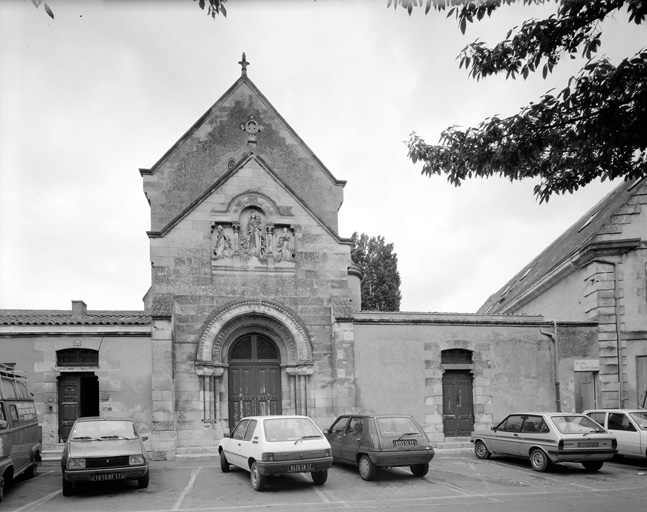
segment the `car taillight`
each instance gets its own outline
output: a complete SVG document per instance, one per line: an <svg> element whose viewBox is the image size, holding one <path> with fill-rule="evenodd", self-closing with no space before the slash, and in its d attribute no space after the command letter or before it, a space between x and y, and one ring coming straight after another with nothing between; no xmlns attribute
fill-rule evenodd
<svg viewBox="0 0 647 512"><path fill-rule="evenodd" d="M329 449L325 449L325 457L330 457L331 455L331 450Z"/></svg>
<svg viewBox="0 0 647 512"><path fill-rule="evenodd" d="M612 443L612 448L615 449L617 448L617 442L616 438L613 438Z"/></svg>
<svg viewBox="0 0 647 512"><path fill-rule="evenodd" d="M262 461L268 462L270 461L274 461L274 453L269 452L266 452L262 453Z"/></svg>
<svg viewBox="0 0 647 512"><path fill-rule="evenodd" d="M141 453L137 455L130 455L129 458L129 465L141 465L145 463L144 457Z"/></svg>
<svg viewBox="0 0 647 512"><path fill-rule="evenodd" d="M559 450L563 450L564 448L564 440L560 440L558 443L558 448Z"/></svg>
<svg viewBox="0 0 647 512"><path fill-rule="evenodd" d="M86 466L86 462L84 458L69 458L68 461L67 465L68 469L84 469Z"/></svg>

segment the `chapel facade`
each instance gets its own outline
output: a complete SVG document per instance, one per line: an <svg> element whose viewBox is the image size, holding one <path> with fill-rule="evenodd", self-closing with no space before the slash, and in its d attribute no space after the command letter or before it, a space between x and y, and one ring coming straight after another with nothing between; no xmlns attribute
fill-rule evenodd
<svg viewBox="0 0 647 512"><path fill-rule="evenodd" d="M55 453L76 417L95 414L129 416L149 438L147 446L154 460L217 453L218 443L243 415L307 414L323 429L329 426L337 415L359 411L413 414L436 444L464 439L476 428L487 428L513 410L574 410L577 398L569 385L574 361L596 358L600 350L598 320L589 318L546 320L541 314L369 312L360 310L360 275L350 258L351 240L338 234L338 211L342 204L345 181L335 178L247 76L248 62L243 54L240 77L150 169L139 169L151 211L150 246L151 280L142 311L93 311L76 299L70 311L0 310L0 362L14 364L28 373L43 431L43 447Z"/></svg>

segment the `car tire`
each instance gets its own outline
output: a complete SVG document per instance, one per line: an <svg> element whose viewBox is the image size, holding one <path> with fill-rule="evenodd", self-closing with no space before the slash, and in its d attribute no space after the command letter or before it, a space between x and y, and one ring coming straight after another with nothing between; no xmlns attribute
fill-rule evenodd
<svg viewBox="0 0 647 512"><path fill-rule="evenodd" d="M530 454L530 460L532 469L539 472L543 472L547 471L550 465L550 460L546 454L540 449L534 449Z"/></svg>
<svg viewBox="0 0 647 512"><path fill-rule="evenodd" d="M323 470L321 471L315 471L311 472L311 476L313 481L315 485L323 485L327 480L328 476L328 472L327 470Z"/></svg>
<svg viewBox="0 0 647 512"><path fill-rule="evenodd" d="M72 496L74 492L74 485L73 483L68 481L63 477L62 482L62 492L63 496Z"/></svg>
<svg viewBox="0 0 647 512"><path fill-rule="evenodd" d="M593 472L600 470L603 466L604 462L602 461L585 461L587 462L582 462L582 466L584 467L586 471Z"/></svg>
<svg viewBox="0 0 647 512"><path fill-rule="evenodd" d="M4 481L0 481L0 502L2 502L4 497Z"/></svg>
<svg viewBox="0 0 647 512"><path fill-rule="evenodd" d="M38 462L34 461L28 470L25 473L25 477L29 479L33 478L37 475L38 469Z"/></svg>
<svg viewBox="0 0 647 512"><path fill-rule="evenodd" d="M363 480L370 481L374 479L378 470L367 455L362 455L358 463L360 476Z"/></svg>
<svg viewBox="0 0 647 512"><path fill-rule="evenodd" d="M137 480L138 486L139 489L147 488L149 485L150 475L150 471L147 471L145 475Z"/></svg>
<svg viewBox="0 0 647 512"><path fill-rule="evenodd" d="M230 465L227 460L223 450L221 450L220 455L220 462L221 472L226 473L230 471Z"/></svg>
<svg viewBox="0 0 647 512"><path fill-rule="evenodd" d="M252 487L255 491L263 491L265 487L266 483L266 476L261 474L259 470L256 462L251 464L250 473L250 479Z"/></svg>
<svg viewBox="0 0 647 512"><path fill-rule="evenodd" d="M484 442L479 440L475 442L474 450L475 454L475 456L479 459L486 459L490 458L491 454Z"/></svg>
<svg viewBox="0 0 647 512"><path fill-rule="evenodd" d="M429 465L428 463L424 463L422 464L418 464L410 466L410 469L412 473L415 477L423 477L428 473L429 469Z"/></svg>

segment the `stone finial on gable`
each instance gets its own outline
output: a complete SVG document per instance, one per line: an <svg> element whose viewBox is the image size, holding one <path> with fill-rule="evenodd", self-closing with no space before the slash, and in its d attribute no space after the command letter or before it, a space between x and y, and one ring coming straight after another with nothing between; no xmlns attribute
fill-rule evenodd
<svg viewBox="0 0 647 512"><path fill-rule="evenodd" d="M238 62L241 66L241 76L246 77L247 75L247 67L250 63L246 60L246 56L244 52L243 52L242 56L242 60Z"/></svg>

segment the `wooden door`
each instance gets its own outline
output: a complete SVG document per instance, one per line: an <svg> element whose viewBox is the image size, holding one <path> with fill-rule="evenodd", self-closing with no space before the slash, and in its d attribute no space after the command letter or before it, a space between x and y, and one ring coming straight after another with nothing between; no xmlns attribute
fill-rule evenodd
<svg viewBox="0 0 647 512"><path fill-rule="evenodd" d="M469 436L473 429L473 404L472 379L468 371L446 371L443 376L442 382L443 386L443 421L444 433L446 437Z"/></svg>
<svg viewBox="0 0 647 512"><path fill-rule="evenodd" d="M81 390L79 374L65 374L60 376L58 385L59 407L59 439L64 441L68 439L69 433L74 422L80 416L80 396Z"/></svg>
<svg viewBox="0 0 647 512"><path fill-rule="evenodd" d="M281 380L279 358L279 354L273 342L263 335L246 335L236 341L232 347L228 378L229 424L232 430L242 417L257 415L261 416L270 415L280 415L282 411Z"/></svg>

